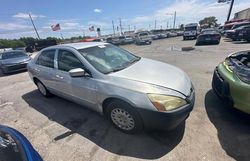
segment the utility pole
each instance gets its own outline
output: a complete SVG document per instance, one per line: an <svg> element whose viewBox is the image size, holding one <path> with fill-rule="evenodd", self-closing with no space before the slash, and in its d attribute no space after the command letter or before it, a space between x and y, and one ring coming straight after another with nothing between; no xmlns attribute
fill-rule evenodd
<svg viewBox="0 0 250 161"><path fill-rule="evenodd" d="M169 21L167 21L167 30L169 26Z"/></svg>
<svg viewBox="0 0 250 161"><path fill-rule="evenodd" d="M114 21L112 20L113 31L114 37L115 35L115 30Z"/></svg>
<svg viewBox="0 0 250 161"><path fill-rule="evenodd" d="M174 20L173 29L175 29L176 17L176 10L174 13Z"/></svg>
<svg viewBox="0 0 250 161"><path fill-rule="evenodd" d="M121 18L119 19L120 27L120 34L123 35L122 29L122 25Z"/></svg>
<svg viewBox="0 0 250 161"><path fill-rule="evenodd" d="M128 25L129 33L130 31L130 25Z"/></svg>
<svg viewBox="0 0 250 161"><path fill-rule="evenodd" d="M229 21L230 20L231 11L232 11L233 5L234 4L234 0L218 0L218 3L229 3L230 2L230 8L229 8L229 11L227 16L227 21ZM231 2L230 1L231 1Z"/></svg>
<svg viewBox="0 0 250 161"><path fill-rule="evenodd" d="M134 26L134 33L136 30L136 26Z"/></svg>
<svg viewBox="0 0 250 161"><path fill-rule="evenodd" d="M155 30L156 28L156 19L155 21Z"/></svg>
<svg viewBox="0 0 250 161"><path fill-rule="evenodd" d="M37 35L38 39L40 39L40 37L38 33L32 18L30 13L29 12L29 16L32 23L34 29Z"/></svg>
<svg viewBox="0 0 250 161"><path fill-rule="evenodd" d="M234 1L235 0L231 0L231 2L228 14L227 19L228 22L230 19L231 12L233 7Z"/></svg>

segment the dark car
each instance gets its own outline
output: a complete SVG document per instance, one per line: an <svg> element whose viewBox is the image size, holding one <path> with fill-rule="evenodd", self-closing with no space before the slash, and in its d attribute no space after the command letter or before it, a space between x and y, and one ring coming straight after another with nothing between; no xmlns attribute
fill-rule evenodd
<svg viewBox="0 0 250 161"><path fill-rule="evenodd" d="M26 50L27 52L31 52L31 53L35 51L33 50L39 51L47 47L53 46L58 44L57 43L56 40L50 40L44 39L46 40L36 40L35 42L28 45L27 45Z"/></svg>
<svg viewBox="0 0 250 161"><path fill-rule="evenodd" d="M120 45L121 43L121 39L118 37L108 37L106 40L107 43L110 43L114 45Z"/></svg>
<svg viewBox="0 0 250 161"><path fill-rule="evenodd" d="M250 25L245 25L247 26L242 26L236 29L235 30L235 38L238 40L244 40L250 42Z"/></svg>
<svg viewBox="0 0 250 161"><path fill-rule="evenodd" d="M9 51L1 53L0 54L0 68L4 74L19 71L26 70L27 65L31 59L27 54L21 51L17 50L11 50L13 51Z"/></svg>
<svg viewBox="0 0 250 161"><path fill-rule="evenodd" d="M0 160L3 161L42 161L42 159L41 157L38 153L32 146L30 142L28 141L26 137L16 130L12 128L6 126L0 125Z"/></svg>
<svg viewBox="0 0 250 161"><path fill-rule="evenodd" d="M217 30L213 29L206 29L202 30L201 34L197 37L196 44L196 45L207 44L218 44L220 43L221 35Z"/></svg>
<svg viewBox="0 0 250 161"><path fill-rule="evenodd" d="M243 26L250 25L250 22L249 21L245 21L243 22L237 23L232 26L231 30L227 30L226 33L226 37L232 39L234 41L240 40L240 38L239 40L237 36L236 38L236 32L235 31Z"/></svg>

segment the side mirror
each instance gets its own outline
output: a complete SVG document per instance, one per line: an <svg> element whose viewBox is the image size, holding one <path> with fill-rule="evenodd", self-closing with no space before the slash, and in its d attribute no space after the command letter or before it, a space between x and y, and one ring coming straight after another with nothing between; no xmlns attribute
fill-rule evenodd
<svg viewBox="0 0 250 161"><path fill-rule="evenodd" d="M77 69L73 69L69 71L70 76L73 77L84 77L85 75L85 70L81 68L75 68Z"/></svg>

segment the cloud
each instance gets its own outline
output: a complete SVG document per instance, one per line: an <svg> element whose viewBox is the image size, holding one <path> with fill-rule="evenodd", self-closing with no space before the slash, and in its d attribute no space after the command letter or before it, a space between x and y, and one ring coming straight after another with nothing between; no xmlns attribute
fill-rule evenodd
<svg viewBox="0 0 250 161"><path fill-rule="evenodd" d="M13 23L0 23L0 30L10 30L8 31L13 30L21 30L30 29L33 27L26 25L19 24Z"/></svg>
<svg viewBox="0 0 250 161"><path fill-rule="evenodd" d="M100 9L94 9L93 11L96 13L101 13L103 11Z"/></svg>
<svg viewBox="0 0 250 161"><path fill-rule="evenodd" d="M93 25L99 27L105 27L110 26L108 23L99 21L90 21L86 24L91 25Z"/></svg>
<svg viewBox="0 0 250 161"><path fill-rule="evenodd" d="M153 24L154 20L157 20L158 28L160 24L166 26L166 21L172 22L173 20L173 15L176 10L177 16L177 25L180 23L184 23L184 24L193 22L197 22L205 17L210 16L215 16L217 17L219 22L223 24L226 19L227 13L228 13L229 5L228 3L217 3L216 1L212 2L200 0L175 0L175 2L167 6L155 11L155 12L150 15L140 15L135 17L130 20L130 23L138 25L144 25L148 26L148 22L149 23ZM233 14L236 12L248 8L245 6L250 6L250 1L248 0L242 0L239 2L235 2L232 13L231 18L233 18Z"/></svg>
<svg viewBox="0 0 250 161"><path fill-rule="evenodd" d="M28 13L18 13L12 16L13 18L24 19L29 19L30 18ZM38 15L34 14L31 13L31 17L34 19L40 18L44 18L47 16L42 15Z"/></svg>

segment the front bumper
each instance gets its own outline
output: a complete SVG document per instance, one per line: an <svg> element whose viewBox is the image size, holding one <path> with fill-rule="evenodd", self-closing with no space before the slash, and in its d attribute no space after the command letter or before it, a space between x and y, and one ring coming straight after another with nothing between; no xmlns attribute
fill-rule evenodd
<svg viewBox="0 0 250 161"><path fill-rule="evenodd" d="M214 71L212 82L212 87L217 96L222 100L226 102L230 105L233 106L233 100L230 93L230 89L229 84L220 74L218 70L218 69L217 67Z"/></svg>
<svg viewBox="0 0 250 161"><path fill-rule="evenodd" d="M2 66L2 69L4 73L10 73L14 72L27 70L27 64L29 63L20 63L22 64L17 64L5 66Z"/></svg>
<svg viewBox="0 0 250 161"><path fill-rule="evenodd" d="M167 131L171 130L175 128L188 118L189 115L193 108L195 100L195 94L194 90L189 98L189 100L190 102L186 105L179 108L171 111L165 112L152 111L140 108L137 108L138 111L141 117L145 128L148 129L167 130Z"/></svg>
<svg viewBox="0 0 250 161"><path fill-rule="evenodd" d="M229 72L226 68L224 64L221 64L215 69L213 77L212 86L213 90L215 93L221 100L229 105L229 107L233 107L243 112L250 114L250 105L249 101L250 91L250 85L243 82L233 73Z"/></svg>

